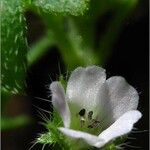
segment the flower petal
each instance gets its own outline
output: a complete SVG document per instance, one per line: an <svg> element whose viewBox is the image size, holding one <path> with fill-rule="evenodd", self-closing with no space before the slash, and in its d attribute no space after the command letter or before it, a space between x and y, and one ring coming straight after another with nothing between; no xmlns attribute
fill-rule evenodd
<svg viewBox="0 0 150 150"><path fill-rule="evenodd" d="M120 136L124 135L128 133L133 129L133 125L142 117L142 115L139 111L135 110L131 110L133 111L129 111L124 114L114 123L108 128L102 132L99 136L92 135L84 132L70 129L66 128L59 128L60 131L67 136L73 139L81 139L83 140L90 145L98 148L102 147L110 141Z"/></svg>
<svg viewBox="0 0 150 150"><path fill-rule="evenodd" d="M97 137L99 136L95 136L91 134L89 134L85 132L74 130L66 128L60 127L59 130L64 134L69 137L73 139L82 139L83 140L87 143L92 146L96 146L94 145L99 142L104 142Z"/></svg>
<svg viewBox="0 0 150 150"><path fill-rule="evenodd" d="M105 82L106 78L105 70L103 68L95 66L92 66L84 68L80 67L79 67L73 71L69 79L67 87L66 94L68 98L69 103L73 103L73 105L77 105L80 109L84 108L90 110L91 110L99 103L102 98L97 98L97 94L99 91L99 90Z"/></svg>
<svg viewBox="0 0 150 150"><path fill-rule="evenodd" d="M135 110L131 110L133 111L129 111L124 114L117 120L108 128L101 133L98 137L103 140L102 141L101 143L101 141L96 144L96 147L101 147L110 141L120 136L124 135L128 133L133 129L133 125L142 117L142 115L139 111Z"/></svg>
<svg viewBox="0 0 150 150"><path fill-rule="evenodd" d="M115 76L110 78L105 82L108 84L110 98L113 114L113 118L114 122L115 120L126 112L130 110L136 110L138 105L139 96L136 90L130 85L129 85L123 77Z"/></svg>
<svg viewBox="0 0 150 150"><path fill-rule="evenodd" d="M61 84L61 83L54 81L56 82L52 82L50 86L50 89L52 93L52 103L53 105L60 114L63 120L64 125L65 127L69 127L70 125L70 111L67 103L65 99L65 93L63 88Z"/></svg>

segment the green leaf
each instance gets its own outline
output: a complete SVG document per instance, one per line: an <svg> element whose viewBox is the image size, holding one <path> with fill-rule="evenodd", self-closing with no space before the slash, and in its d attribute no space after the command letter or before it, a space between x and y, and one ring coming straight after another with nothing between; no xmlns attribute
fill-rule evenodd
<svg viewBox="0 0 150 150"><path fill-rule="evenodd" d="M32 5L33 4L38 7L39 7L45 11L52 14L64 14L64 15L66 14L78 16L79 15L83 15L84 13L88 8L89 0L33 0L33 1Z"/></svg>
<svg viewBox="0 0 150 150"><path fill-rule="evenodd" d="M25 85L26 69L26 62L27 44L25 34L26 27L25 20L23 13L22 1L20 0L11 0L5 1L7 0L2 0L1 14L2 18L1 22L2 28L1 32L2 54L1 60L2 72L2 87L3 91L7 92L12 94L23 93Z"/></svg>
<svg viewBox="0 0 150 150"><path fill-rule="evenodd" d="M8 130L13 129L17 127L21 127L27 124L31 121L30 118L24 115L22 115L17 117L11 118L13 117L9 118L11 117L2 117L1 120L1 130Z"/></svg>
<svg viewBox="0 0 150 150"><path fill-rule="evenodd" d="M49 32L37 42L31 47L27 54L28 67L29 66L30 66L37 62L49 49L48 48L56 43L53 37L52 33L49 33Z"/></svg>

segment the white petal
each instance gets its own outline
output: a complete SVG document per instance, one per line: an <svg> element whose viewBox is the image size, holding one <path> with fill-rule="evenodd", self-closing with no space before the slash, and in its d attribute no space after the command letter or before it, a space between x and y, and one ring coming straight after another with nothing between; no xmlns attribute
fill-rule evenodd
<svg viewBox="0 0 150 150"><path fill-rule="evenodd" d="M99 142L104 142L97 137L99 136L95 136L84 132L70 129L66 128L61 128L63 127L59 128L60 131L67 136L73 139L81 139L85 141L87 143L92 146L94 146Z"/></svg>
<svg viewBox="0 0 150 150"><path fill-rule="evenodd" d="M124 114L114 123L108 128L101 133L98 137L87 133L70 129L66 128L59 128L60 131L67 136L73 139L81 139L83 140L90 145L98 148L102 147L110 141L120 136L127 134L133 129L133 125L140 119L142 115L139 111L133 110L131 111L129 111Z"/></svg>
<svg viewBox="0 0 150 150"><path fill-rule="evenodd" d="M138 105L139 96L136 90L130 85L129 85L123 77L115 76L110 78L105 82L108 84L110 98L113 114L113 118L114 122L115 120L126 112L130 110L136 110Z"/></svg>
<svg viewBox="0 0 150 150"><path fill-rule="evenodd" d="M133 129L133 125L142 117L142 115L139 111L135 110L131 110L133 111L129 111L124 114L114 123L108 128L101 133L98 137L104 141L102 143L101 141L96 144L97 147L101 147L110 141L120 136L124 135L128 133Z"/></svg>
<svg viewBox="0 0 150 150"><path fill-rule="evenodd" d="M70 111L67 103L65 99L65 93L63 88L61 84L62 83L56 82L52 82L50 86L50 89L52 93L52 103L53 105L60 114L63 120L64 125L65 127L69 127L70 125Z"/></svg>
<svg viewBox="0 0 150 150"><path fill-rule="evenodd" d="M97 106L101 99L100 97L98 98L97 99L97 95L100 90L106 79L105 71L103 68L95 66L91 66L85 68L79 67L73 71L69 79L66 92L67 98L68 96L69 103L72 103L79 106L80 109L84 108L88 110L91 110L95 108L95 106Z"/></svg>

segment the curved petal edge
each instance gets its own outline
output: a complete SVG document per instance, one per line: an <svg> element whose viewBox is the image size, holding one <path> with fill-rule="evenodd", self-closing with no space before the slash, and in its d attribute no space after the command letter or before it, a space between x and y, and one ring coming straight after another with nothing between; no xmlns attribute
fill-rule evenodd
<svg viewBox="0 0 150 150"><path fill-rule="evenodd" d="M98 102L99 104L99 100L97 97L97 93L98 93L100 88L102 87L106 80L106 76L105 69L102 68L97 66L90 66L83 68L84 67L79 67L73 71L70 77L67 85L66 94L68 98L68 102L71 103L78 105L79 107L87 109L87 110L94 109L97 104Z"/></svg>
<svg viewBox="0 0 150 150"><path fill-rule="evenodd" d="M113 120L115 121L120 117L126 112L132 110L136 110L138 106L139 97L138 93L135 88L132 87L123 77L119 76L113 76L106 80L107 86L108 84L110 98L110 102L112 107Z"/></svg>
<svg viewBox="0 0 150 150"><path fill-rule="evenodd" d="M73 139L82 139L83 140L90 145L96 147L96 143L100 142L104 142L102 140L98 138L99 137L85 132L84 132L71 129L60 127L59 130L61 132L65 135Z"/></svg>
<svg viewBox="0 0 150 150"><path fill-rule="evenodd" d="M70 112L67 102L66 103L65 92L63 87L60 82L54 81L56 82L52 82L50 86L50 88L52 95L52 103L53 105L59 113L63 121L65 127L69 127L70 125Z"/></svg>
<svg viewBox="0 0 150 150"><path fill-rule="evenodd" d="M101 139L103 139L104 142L98 142L96 143L96 147L101 147L103 146L110 141L120 136L127 134L132 130L134 125L142 116L142 115L139 111L135 110L131 110L133 111L129 111L125 113L117 120L108 128L101 133L98 137Z"/></svg>

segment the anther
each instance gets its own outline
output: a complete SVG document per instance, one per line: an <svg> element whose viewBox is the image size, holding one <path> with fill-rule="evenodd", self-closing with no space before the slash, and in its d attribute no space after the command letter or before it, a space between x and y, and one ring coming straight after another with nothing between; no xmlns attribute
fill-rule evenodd
<svg viewBox="0 0 150 150"><path fill-rule="evenodd" d="M92 120L93 111L90 111L88 114L88 120Z"/></svg>
<svg viewBox="0 0 150 150"><path fill-rule="evenodd" d="M84 116L86 111L85 109L81 109L79 113L80 116Z"/></svg>
<svg viewBox="0 0 150 150"><path fill-rule="evenodd" d="M93 128L93 126L92 125L88 125L88 128Z"/></svg>
<svg viewBox="0 0 150 150"><path fill-rule="evenodd" d="M88 124L88 128L97 128L100 124L100 122L94 119L93 118L93 122L89 125Z"/></svg>

